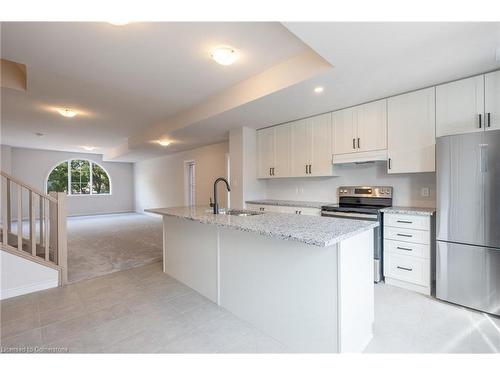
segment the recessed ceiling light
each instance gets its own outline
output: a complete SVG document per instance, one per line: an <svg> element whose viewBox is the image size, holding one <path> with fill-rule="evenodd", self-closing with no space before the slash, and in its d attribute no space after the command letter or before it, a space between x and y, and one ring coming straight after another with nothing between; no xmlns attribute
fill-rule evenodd
<svg viewBox="0 0 500 375"><path fill-rule="evenodd" d="M96 147L92 146L82 146L82 148L88 151L92 151L96 149Z"/></svg>
<svg viewBox="0 0 500 375"><path fill-rule="evenodd" d="M165 147L169 145L171 142L172 141L164 140L159 140L158 142L161 146Z"/></svg>
<svg viewBox="0 0 500 375"><path fill-rule="evenodd" d="M231 47L227 46L220 46L222 47L217 47L212 50L211 53L211 58L219 64L222 65L227 66L233 64L239 57L239 56L235 49Z"/></svg>
<svg viewBox="0 0 500 375"><path fill-rule="evenodd" d="M58 108L57 110L62 116L71 118L77 115L77 112L74 111L68 108Z"/></svg>
<svg viewBox="0 0 500 375"><path fill-rule="evenodd" d="M323 92L324 90L324 88L320 86L319 86L315 88L314 87L314 92L318 94Z"/></svg>

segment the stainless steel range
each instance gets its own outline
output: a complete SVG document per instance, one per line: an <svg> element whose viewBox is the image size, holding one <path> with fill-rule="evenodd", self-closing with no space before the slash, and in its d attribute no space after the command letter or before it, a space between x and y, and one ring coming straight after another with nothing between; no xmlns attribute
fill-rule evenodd
<svg viewBox="0 0 500 375"><path fill-rule="evenodd" d="M375 229L374 244L374 276L375 282L381 281L383 276L382 267L382 243L383 237L382 232L383 228L382 221L382 215L379 209L392 206L392 202L393 188L388 186L343 186L338 188L338 193L339 201L338 205L330 205L322 206L322 216L373 221L379 221L379 226Z"/></svg>

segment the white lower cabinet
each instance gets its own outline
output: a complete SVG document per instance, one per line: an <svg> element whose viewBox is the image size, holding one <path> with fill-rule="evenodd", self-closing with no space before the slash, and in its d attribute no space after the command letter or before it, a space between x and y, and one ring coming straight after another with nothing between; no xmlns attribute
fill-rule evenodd
<svg viewBox="0 0 500 375"><path fill-rule="evenodd" d="M432 280L434 276L433 268L434 264L433 249L433 217L428 216L384 213L384 275L386 284L397 286L430 295L432 288Z"/></svg>

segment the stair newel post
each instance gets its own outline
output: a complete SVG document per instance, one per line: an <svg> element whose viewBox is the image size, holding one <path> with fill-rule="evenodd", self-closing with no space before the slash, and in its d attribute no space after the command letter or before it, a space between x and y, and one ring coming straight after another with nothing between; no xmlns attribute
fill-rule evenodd
<svg viewBox="0 0 500 375"><path fill-rule="evenodd" d="M60 282L62 286L67 283L67 207L67 198L66 193L61 193L51 192L50 195L58 201L54 206L55 215L54 222L51 222L51 226L54 225L55 229L54 241L55 243L55 257L54 261L61 267L61 278Z"/></svg>

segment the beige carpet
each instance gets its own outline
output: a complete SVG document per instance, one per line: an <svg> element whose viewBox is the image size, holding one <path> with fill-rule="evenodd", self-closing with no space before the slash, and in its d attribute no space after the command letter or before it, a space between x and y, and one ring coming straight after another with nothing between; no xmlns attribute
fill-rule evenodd
<svg viewBox="0 0 500 375"><path fill-rule="evenodd" d="M70 283L140 266L162 260L162 223L161 218L135 213L125 213L123 214L101 215L74 217L68 218L68 277Z"/></svg>

